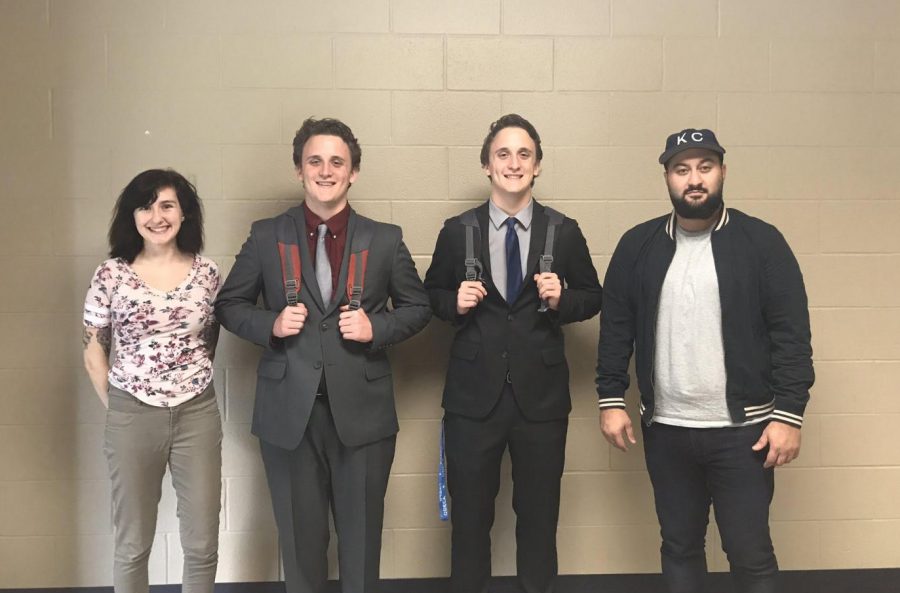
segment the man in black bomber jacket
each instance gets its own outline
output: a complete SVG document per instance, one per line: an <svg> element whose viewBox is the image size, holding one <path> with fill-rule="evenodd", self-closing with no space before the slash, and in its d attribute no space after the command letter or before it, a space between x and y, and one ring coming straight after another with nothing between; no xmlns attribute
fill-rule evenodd
<svg viewBox="0 0 900 593"><path fill-rule="evenodd" d="M645 455L662 532L662 571L672 593L704 591L706 568L704 542L711 502L737 590L743 593L770 593L776 590L777 564L769 532L768 513L774 489L774 467L791 462L799 452L803 414L814 378L807 299L799 265L784 238L774 226L723 205L722 191L726 170L722 148L711 130L687 129L669 136L660 160L674 209L671 214L642 223L622 236L606 273L598 357L598 387L601 429L607 441L624 452L635 439L623 396L629 385L628 363L635 350Z"/></svg>
<svg viewBox="0 0 900 593"><path fill-rule="evenodd" d="M491 572L490 536L503 452L509 446L514 484L513 503L517 516L517 572L521 588L528 593L551 592L557 571L556 535L568 416L571 406L562 324L589 319L598 313L602 298L601 287L584 238L576 222L532 200L532 185L539 174L542 154L538 132L522 117L511 113L493 123L482 147L481 164L491 183L491 196L487 203L444 222L424 284L436 316L456 326L443 396L449 488L452 500L451 592L456 593L485 593ZM471 231L473 254L483 266L483 278L467 280L467 224ZM547 232L553 232L553 261L551 271L540 272L539 257L545 254ZM538 311L544 298L547 311Z"/></svg>

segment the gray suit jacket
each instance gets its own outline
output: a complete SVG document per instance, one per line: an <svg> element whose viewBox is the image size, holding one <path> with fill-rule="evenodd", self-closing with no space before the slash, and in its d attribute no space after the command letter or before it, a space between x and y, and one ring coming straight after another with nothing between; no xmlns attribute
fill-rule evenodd
<svg viewBox="0 0 900 593"><path fill-rule="evenodd" d="M400 227L374 221L350 212L347 237L336 293L331 303L323 303L306 241L303 209L299 205L276 217L255 222L215 302L216 316L226 329L265 348L259 363L252 433L273 445L293 450L302 440L323 372L327 383L329 402L338 434L344 445L359 446L395 434L398 429L390 365L385 349L422 330L431 318L428 299L409 252L403 242ZM371 321L374 339L369 345L343 339L338 328L340 306L348 302L346 293L347 271L354 234L363 225L371 225L372 231L361 306ZM300 244L302 279L299 301L305 304L310 313L300 334L283 339L273 338L272 329L279 312L287 305L277 241ZM296 232L289 238L279 237L279 228L293 228ZM291 225L285 225L282 217L289 217Z"/></svg>

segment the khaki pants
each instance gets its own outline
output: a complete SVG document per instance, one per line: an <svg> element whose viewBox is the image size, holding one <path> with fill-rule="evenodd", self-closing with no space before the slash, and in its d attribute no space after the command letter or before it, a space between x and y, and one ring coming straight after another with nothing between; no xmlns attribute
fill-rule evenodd
<svg viewBox="0 0 900 593"><path fill-rule="evenodd" d="M183 583L182 591L193 593L212 593L216 573L221 487L221 420L213 387L212 383L202 394L176 407L163 408L147 405L120 389L110 386L104 449L108 462L112 486L113 520L115 531L114 581L115 593L148 593L148 561L154 537L163 477L168 465L176 493L181 542L184 554Z"/></svg>

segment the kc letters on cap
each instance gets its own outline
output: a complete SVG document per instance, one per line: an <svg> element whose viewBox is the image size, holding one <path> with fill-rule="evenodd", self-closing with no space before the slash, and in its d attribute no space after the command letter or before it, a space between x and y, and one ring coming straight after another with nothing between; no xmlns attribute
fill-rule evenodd
<svg viewBox="0 0 900 593"><path fill-rule="evenodd" d="M665 149L659 158L659 163L664 164L669 161L672 157L681 152L693 148L702 148L716 152L722 156L726 151L718 142L714 133L708 129L697 129L689 128L668 136Z"/></svg>

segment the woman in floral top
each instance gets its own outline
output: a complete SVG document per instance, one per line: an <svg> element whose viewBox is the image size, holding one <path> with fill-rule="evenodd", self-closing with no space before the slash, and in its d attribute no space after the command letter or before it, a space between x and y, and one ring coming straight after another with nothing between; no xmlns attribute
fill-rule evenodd
<svg viewBox="0 0 900 593"><path fill-rule="evenodd" d="M164 473L168 466L176 492L184 561L183 592L212 593L216 570L221 484L221 421L212 381L212 363L218 332L212 306L221 281L216 263L200 255L203 243L202 212L195 188L176 171L155 169L141 173L127 185L118 198L109 234L111 257L97 268L86 297L84 312L84 363L96 392L107 409L104 450L110 467L115 533L114 584L116 593L148 593L147 563L155 533L157 510ZM110 367L110 348L116 352Z"/></svg>

